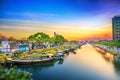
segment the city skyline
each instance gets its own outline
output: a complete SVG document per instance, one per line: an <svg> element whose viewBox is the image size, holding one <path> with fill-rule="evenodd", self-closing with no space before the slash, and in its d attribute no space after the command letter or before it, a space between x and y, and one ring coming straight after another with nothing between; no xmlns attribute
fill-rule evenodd
<svg viewBox="0 0 120 80"><path fill-rule="evenodd" d="M18 39L25 37L27 37L32 34L39 32L43 32L53 36L54 31L55 32L64 36L66 39L71 40L88 40L103 39L107 38L108 39L112 39L112 19L115 15L119 15L120 13L120 1L118 0L73 0L20 0L0 0L1 4L0 9L1 9L0 18L0 33L8 37L12 36Z"/></svg>

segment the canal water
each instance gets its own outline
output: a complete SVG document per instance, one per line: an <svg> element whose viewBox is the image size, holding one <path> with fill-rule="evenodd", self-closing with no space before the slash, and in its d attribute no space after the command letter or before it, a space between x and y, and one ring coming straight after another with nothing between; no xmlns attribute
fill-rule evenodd
<svg viewBox="0 0 120 80"><path fill-rule="evenodd" d="M64 60L54 61L48 63L40 64L34 64L30 65L20 66L17 68L18 70L27 71L31 73L32 73L33 80L120 80L120 67L114 64L113 63L111 59L105 59L104 55L98 52L97 52L95 48L89 44L85 44L79 49L75 50L75 52L72 52L65 54L65 56ZM111 57L113 56L108 56Z"/></svg>

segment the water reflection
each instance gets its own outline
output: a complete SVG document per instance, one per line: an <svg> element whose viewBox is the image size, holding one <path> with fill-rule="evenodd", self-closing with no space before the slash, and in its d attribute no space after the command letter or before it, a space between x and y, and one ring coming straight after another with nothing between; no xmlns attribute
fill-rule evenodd
<svg viewBox="0 0 120 80"><path fill-rule="evenodd" d="M113 56L108 53L105 55L102 54L96 51L95 48L88 44L81 46L81 49L78 49L73 52L67 53L65 54L65 58L64 60L60 60L54 61L48 63L42 64L21 66L18 67L18 70L23 70L31 72L33 75L34 80L120 80L119 76L120 74L120 68L113 64ZM109 58L111 59L106 59Z"/></svg>
<svg viewBox="0 0 120 80"><path fill-rule="evenodd" d="M103 75L108 78L112 76L112 78L116 80L116 73L115 72L113 63L109 62L104 59L103 60L103 55L100 54L102 53L97 52L91 45L87 44L87 45L82 46L82 48L77 50L77 53L80 53L74 56L73 55L69 57L71 59L68 59L74 61L73 64L74 65L78 64L76 65L79 67L80 66L81 68L81 63L83 67L89 66L89 69L91 69L90 72L91 70L99 73L102 75Z"/></svg>
<svg viewBox="0 0 120 80"><path fill-rule="evenodd" d="M105 59L109 61L114 62L114 55L110 54L112 53L107 52L103 55L102 55Z"/></svg>
<svg viewBox="0 0 120 80"><path fill-rule="evenodd" d="M59 59L58 64L63 64L64 60L60 60Z"/></svg>

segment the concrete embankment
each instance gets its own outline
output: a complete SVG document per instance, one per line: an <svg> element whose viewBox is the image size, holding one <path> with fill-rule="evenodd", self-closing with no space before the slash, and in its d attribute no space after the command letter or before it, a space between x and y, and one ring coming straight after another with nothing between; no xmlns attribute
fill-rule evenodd
<svg viewBox="0 0 120 80"><path fill-rule="evenodd" d="M120 60L118 56L119 54L120 56L120 48L109 46L98 44L92 44L95 48L96 46L96 50L100 52L106 54L104 53L109 52L114 55L114 61L119 62L120 64Z"/></svg>

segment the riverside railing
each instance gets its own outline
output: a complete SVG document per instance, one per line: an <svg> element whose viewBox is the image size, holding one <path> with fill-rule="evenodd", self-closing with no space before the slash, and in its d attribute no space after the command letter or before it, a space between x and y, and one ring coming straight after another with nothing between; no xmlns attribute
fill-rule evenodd
<svg viewBox="0 0 120 80"><path fill-rule="evenodd" d="M117 56L120 55L120 48L118 48L114 46L110 46L98 44L93 44L94 46L99 47L114 54L114 59L115 61L120 63L120 58Z"/></svg>
<svg viewBox="0 0 120 80"><path fill-rule="evenodd" d="M120 48L114 46L110 46L99 44L93 44L97 47L99 47L104 49L115 54L120 54Z"/></svg>

